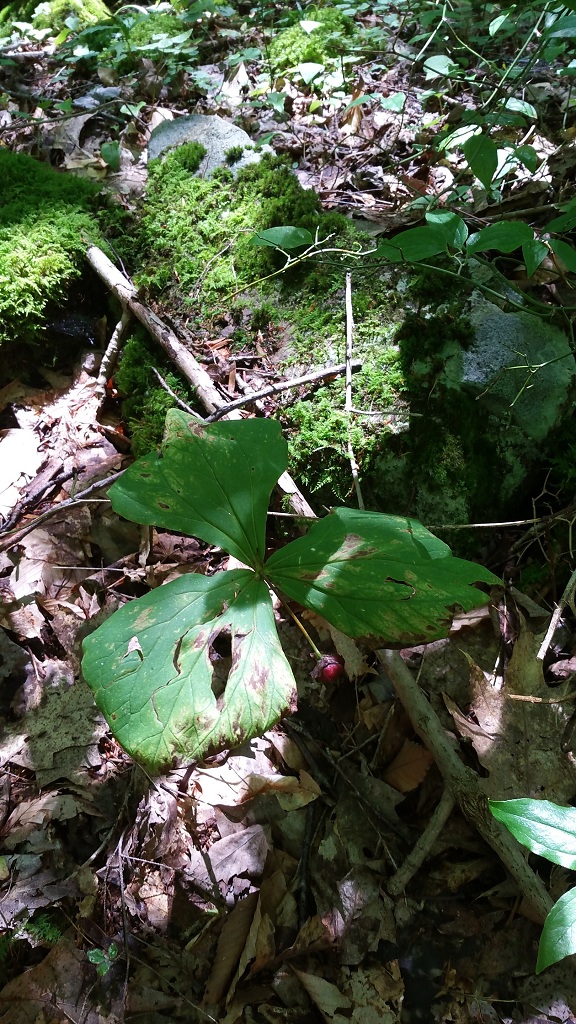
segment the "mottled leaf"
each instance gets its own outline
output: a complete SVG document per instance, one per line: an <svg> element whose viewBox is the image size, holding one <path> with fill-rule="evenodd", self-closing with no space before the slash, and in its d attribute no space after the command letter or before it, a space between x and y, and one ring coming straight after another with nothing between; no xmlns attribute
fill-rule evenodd
<svg viewBox="0 0 576 1024"><path fill-rule="evenodd" d="M277 636L272 605L267 586L250 570L239 569L208 577L195 574L185 575L124 606L84 641L83 672L95 699L120 744L151 773L167 771L172 765L199 759L263 733L290 708L295 682ZM228 673L225 660L214 646L217 639L230 644L231 658ZM223 671L214 679L215 664Z"/></svg>
<svg viewBox="0 0 576 1024"><path fill-rule="evenodd" d="M247 564L257 568L264 556L266 516L271 491L287 465L287 447L278 423L271 420L247 420L203 425L189 415L178 410L168 412L165 440L160 453L154 452L137 461L108 492L114 510L126 518L138 523L158 526L195 536L209 543L220 546Z"/></svg>
<svg viewBox="0 0 576 1024"><path fill-rule="evenodd" d="M292 542L271 557L265 567L266 576L287 595L320 614L347 635L373 642L423 643L446 635L455 607L467 610L485 603L487 597L472 585L477 582L498 583L497 577L481 566L453 557L448 546L432 535L417 520L339 508L313 526L307 535Z"/></svg>

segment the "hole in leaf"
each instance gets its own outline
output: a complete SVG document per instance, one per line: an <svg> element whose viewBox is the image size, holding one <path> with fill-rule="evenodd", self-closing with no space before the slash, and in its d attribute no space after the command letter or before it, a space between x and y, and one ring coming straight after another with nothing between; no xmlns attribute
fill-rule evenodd
<svg viewBox="0 0 576 1024"><path fill-rule="evenodd" d="M170 505L161 501L156 502L160 508L168 510L170 509Z"/></svg>
<svg viewBox="0 0 576 1024"><path fill-rule="evenodd" d="M232 650L231 635L229 629L225 629L212 637L209 646L209 656L213 671L211 686L212 691L217 701L224 693L231 665L231 656Z"/></svg>

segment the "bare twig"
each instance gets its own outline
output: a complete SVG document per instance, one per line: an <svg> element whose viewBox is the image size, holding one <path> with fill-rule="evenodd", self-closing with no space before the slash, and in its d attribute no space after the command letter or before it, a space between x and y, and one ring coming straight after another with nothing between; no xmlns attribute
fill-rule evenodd
<svg viewBox="0 0 576 1024"><path fill-rule="evenodd" d="M175 333L163 323L160 319L139 296L132 282L117 269L103 252L97 246L90 246L87 251L87 259L92 267L123 305L131 311L161 346L185 378L195 387L198 398L209 414L214 413L222 407L224 402L208 373L178 339ZM291 507L297 515L314 517L314 511L301 493L289 474L285 471L278 481L278 485L290 499ZM225 414L227 419L240 419L240 414L235 409Z"/></svg>
<svg viewBox="0 0 576 1024"><path fill-rule="evenodd" d="M442 796L426 828L400 867L389 880L386 887L388 892L391 896L396 896L405 890L406 886L422 865L431 852L433 846L449 818L455 806L455 800L447 785L443 791Z"/></svg>
<svg viewBox="0 0 576 1024"><path fill-rule="evenodd" d="M576 569L572 574L569 580L557 606L552 615L548 629L537 655L537 660L543 661L545 657L564 610L568 604L572 611L576 616L576 610L574 606L574 596L576 589Z"/></svg>
<svg viewBox="0 0 576 1024"><path fill-rule="evenodd" d="M351 435L352 399L352 362L353 340L353 321L351 272L347 272L346 277L345 305L346 309L346 378L345 401L345 411L347 416L348 452L353 480L359 509L364 510L365 507L361 490L359 478L359 469L353 449Z"/></svg>
<svg viewBox="0 0 576 1024"><path fill-rule="evenodd" d="M155 367L151 367L152 371L165 391L170 395L182 410L199 419L203 418L186 403L178 397Z"/></svg>
<svg viewBox="0 0 576 1024"><path fill-rule="evenodd" d="M423 692L397 651L383 649L376 653L392 680L399 698L409 716L415 730L432 754L447 786L465 815L497 854L514 879L537 920L543 923L553 903L541 879L531 869L520 846L507 830L491 814L480 781L475 773L462 763L448 739L441 722Z"/></svg>
<svg viewBox="0 0 576 1024"><path fill-rule="evenodd" d="M254 403L269 396L289 389L324 380L330 380L339 376L345 372L347 364L340 364L326 369L312 372L290 380L272 384L260 390L234 400L206 418L205 422L214 422L223 417L229 412L245 405ZM351 372L356 372L361 368L362 364L360 360L354 360L351 365Z"/></svg>
<svg viewBox="0 0 576 1024"><path fill-rule="evenodd" d="M96 482L74 496L63 501L40 515L30 523L25 526L10 532L0 540L0 552L8 550L17 544L26 536L52 517L67 509L81 504L91 499L91 495L97 491L109 486L122 476L124 471L122 470ZM108 499L95 499L99 501L108 501Z"/></svg>
<svg viewBox="0 0 576 1024"><path fill-rule="evenodd" d="M103 356L97 381L97 387L101 393L102 401L105 396L106 384L115 368L119 352L123 341L132 320L132 316L128 309L124 309L121 318L117 323Z"/></svg>

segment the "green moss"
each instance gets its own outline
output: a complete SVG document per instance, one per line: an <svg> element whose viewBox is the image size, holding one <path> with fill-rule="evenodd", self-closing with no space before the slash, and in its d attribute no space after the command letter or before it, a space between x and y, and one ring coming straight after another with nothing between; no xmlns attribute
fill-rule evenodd
<svg viewBox="0 0 576 1024"><path fill-rule="evenodd" d="M22 341L33 341L49 304L63 302L72 281L80 275L87 242L101 240L97 224L89 212L92 199L99 188L83 179L59 173L27 156L0 149L0 179L2 183L2 204L0 208L0 342L3 358L10 360L13 354L19 354Z"/></svg>
<svg viewBox="0 0 576 1024"><path fill-rule="evenodd" d="M318 227L321 238L333 233L347 239L352 231L349 222L338 214L323 215L316 193L302 188L285 161L268 155L259 163L242 170L235 182L227 169L210 179L195 179L183 165L177 148L162 161L154 161L151 166L147 192L142 206L137 241L141 264L140 279L157 294L162 292L177 308L211 314L222 299L230 307L229 293L237 291L282 266L285 259L272 248L252 246L249 240L256 231L286 224L307 228L314 233ZM315 269L317 281L327 283L329 271L319 264ZM290 279L282 278L282 287L299 280L296 273Z"/></svg>
<svg viewBox="0 0 576 1024"><path fill-rule="evenodd" d="M31 18L36 29L48 28L55 32L59 32L65 25L65 20L71 16L77 18L81 26L89 26L110 18L111 12L102 0L52 0L38 4L34 1L26 5L26 18Z"/></svg>
<svg viewBox="0 0 576 1024"><path fill-rule="evenodd" d="M179 165L190 174L195 174L203 160L207 152L204 146L196 140L183 144L173 151L171 158L175 166Z"/></svg>
<svg viewBox="0 0 576 1024"><path fill-rule="evenodd" d="M172 37L181 33L184 29L182 21L174 14L166 13L146 12L145 16L137 19L129 30L130 45L136 47L148 46L163 36Z"/></svg>
<svg viewBox="0 0 576 1024"><path fill-rule="evenodd" d="M226 163L232 166L240 160L242 159L243 154L244 150L243 147L238 145L239 146L234 146L227 150L225 154Z"/></svg>
<svg viewBox="0 0 576 1024"><path fill-rule="evenodd" d="M278 73L302 63L310 62L324 64L328 59L337 57L346 52L354 29L354 22L335 8L307 8L306 19L320 23L319 27L308 33L298 23L284 30L271 42L268 53L272 68Z"/></svg>
<svg viewBox="0 0 576 1024"><path fill-rule="evenodd" d="M122 413L132 436L132 451L135 457L139 457L156 448L162 439L166 414L168 410L177 406L176 402L160 385L151 368L155 367L178 397L190 405L193 401L191 390L173 371L173 366L168 361L159 347L140 326L124 346L121 360L115 379L118 390L126 396L122 403Z"/></svg>

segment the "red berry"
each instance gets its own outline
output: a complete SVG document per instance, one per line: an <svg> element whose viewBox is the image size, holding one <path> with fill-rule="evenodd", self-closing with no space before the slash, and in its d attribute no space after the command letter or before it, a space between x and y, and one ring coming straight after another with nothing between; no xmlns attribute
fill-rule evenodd
<svg viewBox="0 0 576 1024"><path fill-rule="evenodd" d="M317 663L311 674L313 678L325 683L332 683L344 675L344 660L340 656L334 655L324 655Z"/></svg>

